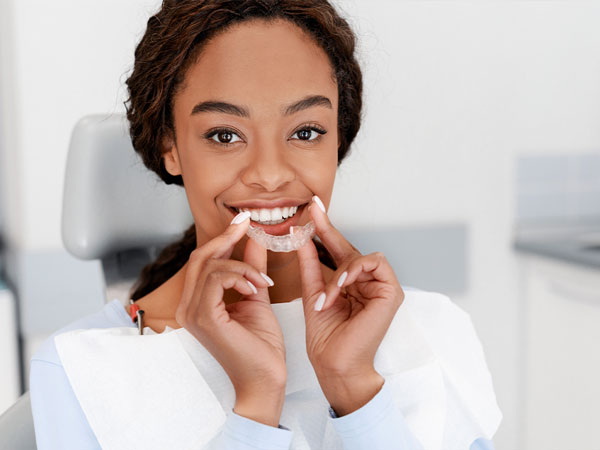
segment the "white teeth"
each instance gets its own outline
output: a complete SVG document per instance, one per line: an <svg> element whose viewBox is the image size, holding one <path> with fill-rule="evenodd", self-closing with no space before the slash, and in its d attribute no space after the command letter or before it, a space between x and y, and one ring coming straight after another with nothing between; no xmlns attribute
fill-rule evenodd
<svg viewBox="0 0 600 450"><path fill-rule="evenodd" d="M260 212L260 216L259 221L264 222L272 220L278 220L281 218L277 219L278 218L272 219L271 213L269 210L265 209L261 209Z"/></svg>
<svg viewBox="0 0 600 450"><path fill-rule="evenodd" d="M294 216L298 209L298 206L293 206L287 207L278 207L271 209L264 209L234 208L237 212L250 211L251 213L251 220L257 222L267 224L281 223L288 218Z"/></svg>

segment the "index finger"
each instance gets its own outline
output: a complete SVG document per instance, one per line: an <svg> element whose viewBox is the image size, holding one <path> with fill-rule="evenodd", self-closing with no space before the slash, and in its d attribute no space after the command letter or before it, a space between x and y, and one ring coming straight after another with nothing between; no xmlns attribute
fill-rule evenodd
<svg viewBox="0 0 600 450"><path fill-rule="evenodd" d="M360 251L349 242L331 223L325 211L325 207L319 197L315 195L312 198L312 202L308 207L315 226L315 231L317 235L334 260L337 267L340 267L344 261L353 255L361 255Z"/></svg>
<svg viewBox="0 0 600 450"><path fill-rule="evenodd" d="M231 255L234 246L245 234L250 223L249 219L251 215L250 211L244 211L235 216L230 224L223 233L210 240L201 247L202 251L198 252L208 257L215 258L228 259Z"/></svg>
<svg viewBox="0 0 600 450"><path fill-rule="evenodd" d="M300 276L302 283L302 297L304 301L315 301L314 296L323 291L325 284L322 272L321 265L316 247L313 241L309 240L306 244L298 249L297 252Z"/></svg>
<svg viewBox="0 0 600 450"><path fill-rule="evenodd" d="M228 259L231 255L234 245L242 238L246 231L250 222L250 212L246 211L237 215L223 233L212 239L200 247L192 251L188 260L186 272L184 279L184 288L182 294L183 299L190 299L195 289L197 283L197 279L205 261L210 258L219 258Z"/></svg>

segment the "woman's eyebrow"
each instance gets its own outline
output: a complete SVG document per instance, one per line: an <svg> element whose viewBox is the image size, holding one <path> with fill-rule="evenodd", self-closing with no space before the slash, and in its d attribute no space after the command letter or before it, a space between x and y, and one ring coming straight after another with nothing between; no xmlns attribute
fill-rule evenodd
<svg viewBox="0 0 600 450"><path fill-rule="evenodd" d="M240 117L249 118L250 116L249 110L245 107L221 101L205 101L196 104L192 110L191 115L194 115L203 112L215 112L235 115ZM287 116L291 115L308 108L316 106L321 106L333 109L331 101L327 97L320 95L311 95L285 106L282 109L282 115Z"/></svg>
<svg viewBox="0 0 600 450"><path fill-rule="evenodd" d="M205 101L195 105L191 113L192 116L203 112L215 112L228 114L235 115L242 117L249 117L249 113L247 108L246 108L229 103L221 101Z"/></svg>
<svg viewBox="0 0 600 450"><path fill-rule="evenodd" d="M313 96L308 96L300 100L286 106L282 110L282 115L286 116L291 115L297 112L311 107L318 106L323 106L333 110L331 102L327 97L320 95L311 95Z"/></svg>

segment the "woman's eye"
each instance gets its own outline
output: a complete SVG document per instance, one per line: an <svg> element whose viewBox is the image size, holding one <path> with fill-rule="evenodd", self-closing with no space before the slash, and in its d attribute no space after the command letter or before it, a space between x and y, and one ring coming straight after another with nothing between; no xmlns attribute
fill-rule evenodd
<svg viewBox="0 0 600 450"><path fill-rule="evenodd" d="M219 144L224 145L232 144L239 141L242 141L236 133L230 130L222 129L224 130L216 130L212 132L205 136L207 138ZM234 138L237 137L237 139Z"/></svg>
<svg viewBox="0 0 600 450"><path fill-rule="evenodd" d="M298 139L301 140L310 142L313 141L318 141L322 135L326 133L326 131L316 127L306 127L301 129L294 133L294 135L298 135Z"/></svg>

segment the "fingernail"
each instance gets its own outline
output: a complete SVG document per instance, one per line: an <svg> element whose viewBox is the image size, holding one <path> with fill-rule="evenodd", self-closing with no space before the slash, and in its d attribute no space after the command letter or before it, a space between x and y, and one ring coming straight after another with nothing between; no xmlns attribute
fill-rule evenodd
<svg viewBox="0 0 600 450"><path fill-rule="evenodd" d="M237 214L233 219L230 224L239 224L246 220L247 218L251 216L251 212L249 211L245 211Z"/></svg>
<svg viewBox="0 0 600 450"><path fill-rule="evenodd" d="M315 311L321 311L322 308L325 300L326 296L325 292L322 292L318 298L315 304L315 308L314 306Z"/></svg>
<svg viewBox="0 0 600 450"><path fill-rule="evenodd" d="M326 213L326 211L323 203L320 198L316 195L315 196L314 194L313 199L318 205L323 212L324 213Z"/></svg>
<svg viewBox="0 0 600 450"><path fill-rule="evenodd" d="M274 285L274 281L272 279L262 272L260 272L261 276L268 282L270 286L272 286Z"/></svg>
<svg viewBox="0 0 600 450"><path fill-rule="evenodd" d="M248 284L249 284L252 289L255 295L257 292L257 290L255 286L248 280L246 280Z"/></svg>
<svg viewBox="0 0 600 450"><path fill-rule="evenodd" d="M340 287L341 287L345 280L348 274L347 271L344 271L339 278L337 282L337 286Z"/></svg>

